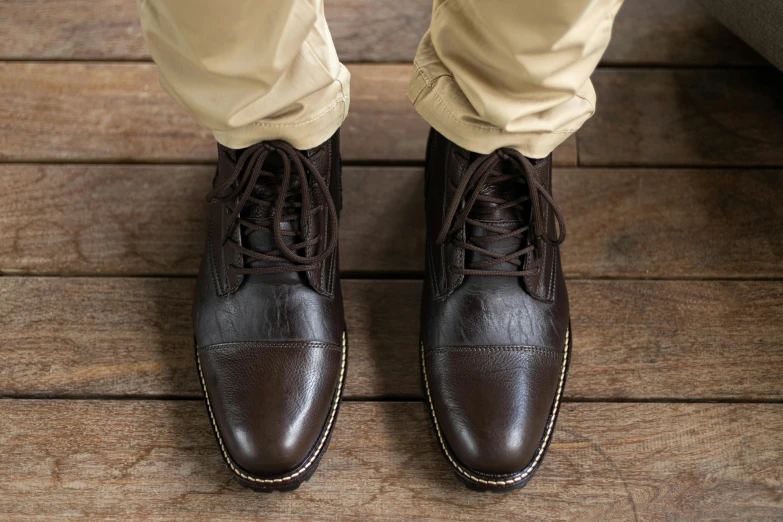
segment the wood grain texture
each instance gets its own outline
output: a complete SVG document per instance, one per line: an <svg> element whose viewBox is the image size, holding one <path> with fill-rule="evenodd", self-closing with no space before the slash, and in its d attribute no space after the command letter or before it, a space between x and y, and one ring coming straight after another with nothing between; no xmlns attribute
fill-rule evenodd
<svg viewBox="0 0 783 522"><path fill-rule="evenodd" d="M142 274L191 275L197 273L203 249L206 209L204 198L211 185L215 167L207 166L0 165L0 271L4 273L83 274ZM372 272L416 273L423 262L423 174L419 168L346 167L343 176L344 208L341 218L340 243L341 268L349 273Z"/></svg>
<svg viewBox="0 0 783 522"><path fill-rule="evenodd" d="M783 206L779 197L783 190L783 170L724 169L701 170L679 169L556 169L553 180L555 196L567 218L568 236L562 248L565 271L572 276L589 277L599 275L603 277L780 277L783 273Z"/></svg>
<svg viewBox="0 0 783 522"><path fill-rule="evenodd" d="M59 0L55 2L44 0L4 0L0 4L0 55L1 59L27 59L130 60L149 59L139 23L137 6L135 0Z"/></svg>
<svg viewBox="0 0 783 522"><path fill-rule="evenodd" d="M155 66L148 62L133 0L7 0L0 2L0 61L0 90L0 248L0 274L151 275L187 277L0 277L0 520L105 519L138 520L392 520L576 519L580 520L783 519L783 321L783 170L748 168L783 166L783 74L758 67L767 63L703 11L696 0L625 1L602 65L676 67L672 69L601 69L594 75L599 112L574 136L555 151L556 165L622 166L747 168L558 169L553 190L569 224L563 263L569 280L575 346L554 445L536 478L524 491L506 495L469 494L454 478L438 448L421 397L418 356L420 280L350 279L343 281L350 343L346 397L329 451L314 478L293 494L257 495L238 487L224 466L210 430L194 368L190 306L203 240L205 196L214 170L215 144L158 86ZM343 127L343 157L351 163L422 163L428 127L405 99L411 60L431 14L429 0L327 0L327 18L341 59L352 64L352 110ZM340 262L347 275L418 278L423 266L423 179L421 167L346 167ZM132 63L26 63L22 60L118 60ZM655 403L656 401L770 401L776 404ZM741 70L691 70L687 67L753 67ZM407 398L417 402L367 402Z"/></svg>
<svg viewBox="0 0 783 522"><path fill-rule="evenodd" d="M149 60L139 25L135 2L131 0L59 0L55 4L47 0L6 0L0 4L0 59ZM754 65L765 62L737 37L707 14L695 0L661 0L654 2L627 0L615 22L612 41L602 62L612 65ZM344 62L411 62L421 37L429 27L431 2L424 0L398 0L394 2L379 0L329 0L326 6L327 20L339 55Z"/></svg>
<svg viewBox="0 0 783 522"><path fill-rule="evenodd" d="M135 0L59 0L55 3L45 0L4 0L0 5L0 35L4 35L0 47L0 59L101 60L150 60L138 19L138 10ZM411 62L421 38L428 28L432 6L431 2L418 0L398 0L392 3L379 0L329 0L326 11L329 28L340 58L345 62Z"/></svg>
<svg viewBox="0 0 783 522"><path fill-rule="evenodd" d="M569 285L574 336L574 356L566 392L567 399L782 399L783 390L783 282L571 281ZM200 396L194 365L190 313L194 282L188 279L54 278L0 278L0 346L4 355L0 367L0 396ZM351 398L421 397L418 360L418 315L422 284L416 281L345 280L344 284L349 340L349 366L346 395Z"/></svg>
<svg viewBox="0 0 783 522"><path fill-rule="evenodd" d="M198 127L182 109L178 107L158 85L155 66L150 64L30 63L7 63L0 63L0 161L179 162L212 162L216 160L216 144L210 133ZM351 112L343 126L342 153L345 161L423 161L429 127L411 106L405 95L410 71L410 65L356 65L350 67L352 78ZM557 165L576 165L576 139L572 137L555 153Z"/></svg>
<svg viewBox="0 0 783 522"><path fill-rule="evenodd" d="M617 16L612 31L612 40L603 57L602 64L612 66L635 65L674 66L742 66L768 64L763 58L716 20L695 0L659 0L652 2L641 0L626 0Z"/></svg>
<svg viewBox="0 0 783 522"><path fill-rule="evenodd" d="M564 268L570 277L783 277L783 207L778 196L783 190L783 170L555 169L553 192L566 217L568 236L563 248ZM205 200L214 166L0 165L0 271L4 273L69 274L194 275L197 271L203 247ZM344 207L341 226L341 269L348 274L390 274L416 276L422 274L424 257L423 176L421 168L347 167L344 173Z"/></svg>
<svg viewBox="0 0 783 522"><path fill-rule="evenodd" d="M314 477L295 493L259 495L237 486L222 461L201 402L133 401L2 401L0 408L0 511L6 519L49 519L62 516L132 520L233 520L251 518L298 520L481 520L520 519L593 520L657 520L678 519L773 520L783 516L780 461L783 457L783 405L671 404L564 404L549 454L533 481L522 491L501 495L470 493L455 479L437 447L422 403L346 403L341 410L331 445Z"/></svg>
<svg viewBox="0 0 783 522"><path fill-rule="evenodd" d="M598 102L597 111L578 133L579 147L579 164L585 166L668 166L783 165L783 107L780 94L783 90L783 73L770 68L758 70L631 70L621 71L599 70L593 76Z"/></svg>
<svg viewBox="0 0 783 522"><path fill-rule="evenodd" d="M736 71L651 70L601 70L594 75L600 109L578 134L580 165L660 165L729 165L783 165L783 113L778 94L783 88L783 73L765 69ZM209 162L215 159L215 145L209 133L197 127L158 85L153 64L0 63L0 157L1 161L178 162ZM423 161L428 128L404 96L410 69L409 65L353 65L352 109L344 125L343 154L346 161ZM576 139L572 137L555 151L555 163L561 166L576 165Z"/></svg>
<svg viewBox="0 0 783 522"><path fill-rule="evenodd" d="M216 161L216 145L210 133L198 127L185 112L174 103L158 84L155 66L151 64L49 63L0 63L0 160L65 161L127 162Z"/></svg>

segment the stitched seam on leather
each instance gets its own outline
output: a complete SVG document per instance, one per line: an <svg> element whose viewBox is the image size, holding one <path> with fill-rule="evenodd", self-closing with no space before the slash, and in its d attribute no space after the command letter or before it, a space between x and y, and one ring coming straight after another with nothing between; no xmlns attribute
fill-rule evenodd
<svg viewBox="0 0 783 522"><path fill-rule="evenodd" d="M336 250L330 255L329 264L329 279L327 291L331 297L334 295L334 280L336 269L337 255ZM335 176L339 173L339 178L341 181L341 168L339 165L330 175L329 184L330 192L332 184L335 182ZM332 156L333 158L332 144L331 140L329 142L327 163L331 171L332 168ZM338 237L339 241L339 216L338 218L338 223L334 232ZM342 189L339 187L340 204L342 205ZM328 226L328 220L326 220L326 226Z"/></svg>
<svg viewBox="0 0 783 522"><path fill-rule="evenodd" d="M448 269L449 265L444 255L444 259L446 290L446 295L451 295L457 287L461 285L464 279L464 275L460 274L454 274ZM458 247L454 247L456 251L456 261L459 268L464 268L465 264L465 249ZM466 170L464 164L457 164L455 163L460 174L460 178L465 175ZM459 236L462 242L466 242L466 227L464 224ZM449 144L449 161L452 162L454 156L457 152L453 150L453 145ZM446 170L445 182L448 187L451 183L447 168ZM454 281L450 282L453 276Z"/></svg>
<svg viewBox="0 0 783 522"><path fill-rule="evenodd" d="M326 271L330 269L331 265L331 260L332 254L328 260L326 259L321 262L320 278L320 282L322 290L328 293L330 290L326 284ZM330 233L328 220L324 218L324 234L323 241L327 242L329 234ZM322 207L321 212L325 215L326 213Z"/></svg>
<svg viewBox="0 0 783 522"><path fill-rule="evenodd" d="M563 361L557 390L553 406L543 438L531 463L524 469L513 477L505 480L493 480L483 479L474 475L469 471L463 468L451 454L447 447L438 422L431 396L427 376L424 349L425 344L421 343L421 361L426 391L431 414L434 422L438 439L444 453L455 470L463 477L482 484L506 486L517 484L532 474L540 462L547 446L552 433L560 403L568 360L568 350L570 335L570 326L567 331L563 352Z"/></svg>
<svg viewBox="0 0 783 522"><path fill-rule="evenodd" d="M546 300L554 300L555 298L554 290L555 280L555 275L557 271L557 267L559 250L559 246L549 245L553 253L552 258L550 278L548 293L546 296ZM550 165L548 177L549 182L547 187L551 193L552 188L551 175L551 167ZM548 224L551 210L547 205L546 216L546 221Z"/></svg>
<svg viewBox="0 0 783 522"><path fill-rule="evenodd" d="M217 295L220 296L225 295L219 283L219 278L217 272L217 267L215 261L215 257L211 231L212 225L212 217L210 212L210 215L208 225L208 231L207 242L209 254L209 262L211 270L210 271Z"/></svg>
<svg viewBox="0 0 783 522"><path fill-rule="evenodd" d="M200 347L201 350L219 350L224 348L237 347L249 347L253 348L257 347L262 348L268 347L277 348L322 348L341 351L341 347L331 343L313 342L295 342L291 343L281 342L237 342L235 343L223 343Z"/></svg>
<svg viewBox="0 0 783 522"><path fill-rule="evenodd" d="M311 467L318 458L324 446L333 425L339 403L344 380L346 361L346 335L344 331L342 339L342 354L340 372L338 384L327 424L315 450L308 460L295 472L284 477L272 479L264 479L251 476L243 472L234 463L225 447L213 413L201 366L200 357L197 352L197 361L200 378L213 428L216 434L222 453L232 472L244 479L257 483L270 484L278 484L298 477Z"/></svg>
<svg viewBox="0 0 783 522"><path fill-rule="evenodd" d="M548 348L533 346L518 346L486 345L488 346L441 347L431 350L424 355L429 356L440 353L463 352L461 353L498 351L515 352L528 351L542 353L552 356L557 356L561 354L558 351Z"/></svg>
<svg viewBox="0 0 783 522"><path fill-rule="evenodd" d="M439 227L436 230L443 226L445 219L446 211L448 204L449 169L451 161L451 145L448 141L444 147L445 161L445 166L443 167L444 175L444 182L443 191L440 197L441 202ZM450 284L449 279L447 252L445 242L439 246L440 250L440 268L442 279L442 293L439 286L439 298L449 294L449 288Z"/></svg>
<svg viewBox="0 0 783 522"><path fill-rule="evenodd" d="M323 284L323 270L315 269L318 273L318 280L312 276L314 271L308 271L306 276L316 290L320 292L324 291ZM304 239L312 233L315 217L311 214L308 219L307 223L305 224L306 228ZM311 245L305 248L308 253L315 251L315 247ZM324 268L322 263L320 268Z"/></svg>
<svg viewBox="0 0 783 522"><path fill-rule="evenodd" d="M426 223L427 207L425 203L425 261L429 268L430 274L430 284L433 294L433 298L436 299L440 297L437 285L437 275L435 268L430 238L430 225ZM433 175L426 173L432 168L430 164L431 160L434 155L435 141L430 133L430 138L428 139L425 169L425 202L428 198L427 197L431 192L430 185Z"/></svg>
<svg viewBox="0 0 783 522"><path fill-rule="evenodd" d="M228 294L232 293L232 286L228 275L229 271L229 268L226 262L225 248L225 244L226 238L223 237L224 234L223 221L225 219L225 215L222 211L224 210L221 205L221 221L219 224L221 232L220 236L221 236L222 243L219 252L222 261L223 273L223 278L225 282L225 293Z"/></svg>
<svg viewBox="0 0 783 522"><path fill-rule="evenodd" d="M337 261L336 247L335 251L331 254L330 258L328 290L330 296L334 296L335 292L334 289L334 285L335 273L337 269L336 265ZM339 236L339 223L338 228L335 232Z"/></svg>
<svg viewBox="0 0 783 522"><path fill-rule="evenodd" d="M559 248L553 246L553 257L552 268L550 276L550 281L548 293L547 298L553 300L555 299L555 295L554 291L556 283L555 275L557 271L559 252Z"/></svg>
<svg viewBox="0 0 783 522"><path fill-rule="evenodd" d="M236 284L233 284L231 279L229 275L230 273L230 265L225 267L226 273L226 278L229 285L229 293L235 292L239 287L244 278L244 275L238 274L235 276ZM244 263L243 254L236 252L234 254L234 260L237 264L237 266L244 267ZM238 240L241 242L241 232L238 226L237 231Z"/></svg>

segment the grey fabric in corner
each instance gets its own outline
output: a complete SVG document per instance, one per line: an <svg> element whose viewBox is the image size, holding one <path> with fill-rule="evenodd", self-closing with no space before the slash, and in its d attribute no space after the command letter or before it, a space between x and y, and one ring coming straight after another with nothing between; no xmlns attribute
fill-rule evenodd
<svg viewBox="0 0 783 522"><path fill-rule="evenodd" d="M783 0L700 0L701 4L717 19L778 68L783 71Z"/></svg>

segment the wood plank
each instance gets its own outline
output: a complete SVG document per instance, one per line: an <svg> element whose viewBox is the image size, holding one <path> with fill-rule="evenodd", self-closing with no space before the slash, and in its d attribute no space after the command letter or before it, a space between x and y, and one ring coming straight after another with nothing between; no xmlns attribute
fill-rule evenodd
<svg viewBox="0 0 783 522"><path fill-rule="evenodd" d="M575 346L566 395L567 399L783 399L783 322L783 282L571 281L569 285ZM0 396L200 396L194 365L190 315L193 281L184 279L58 278L5 278L0 278L0 345L4 354L0 370ZM345 280L344 285L350 340L350 364L346 394L350 398L421 397L418 361L418 315L422 284L416 281Z"/></svg>
<svg viewBox="0 0 783 522"><path fill-rule="evenodd" d="M778 404L565 404L549 452L537 476L523 491L502 495L472 494L456 481L439 451L422 403L346 403L340 413L331 445L314 477L295 493L260 495L239 488L221 460L202 405L198 402L134 401L2 401L0 408L0 443L4 457L0 462L0 512L13 519L52 519L66 514L86 518L225 520L262 516L266 519L321 519L335 513L340 520L436 519L441 520L528 519L643 520L672 518L741 520L780 519L783 515L779 462L783 459L783 406Z"/></svg>
<svg viewBox="0 0 783 522"><path fill-rule="evenodd" d="M149 60L138 21L135 2L131 0L60 0L55 4L46 0L6 0L0 4L0 34L4 35L0 50L0 59ZM755 65L764 62L755 52L714 19L694 0L660 0L653 3L640 0L626 0L613 28L613 39L602 62L612 65ZM340 57L347 62L408 62L412 60L419 41L429 26L431 2L419 0L399 0L392 2L377 0L330 0L326 8L331 33Z"/></svg>
<svg viewBox="0 0 783 522"><path fill-rule="evenodd" d="M143 39L135 0L59 0L56 4L43 0L4 0L0 6L0 34L5 35L0 52L0 59L24 60L37 59L62 60L151 60ZM400 0L390 3L379 0L331 0L326 8L330 31L341 59L346 62L411 62L421 38L428 29L432 4L418 0Z"/></svg>
<svg viewBox="0 0 783 522"><path fill-rule="evenodd" d="M680 66L742 66L768 64L763 58L716 20L695 0L659 0L652 2L641 0L626 0L617 16L612 31L612 40L602 60L602 65L619 66L627 65Z"/></svg>
<svg viewBox="0 0 783 522"><path fill-rule="evenodd" d="M581 277L783 277L783 205L777 195L783 191L783 170L555 169L554 193L566 217L568 236L562 251L567 275ZM0 271L4 273L55 274L118 274L195 275L203 249L204 199L215 167L200 166L0 165ZM423 177L421 168L347 167L344 174L344 207L341 231L341 268L348 274L389 273L416 276L423 272Z"/></svg>
<svg viewBox="0 0 783 522"><path fill-rule="evenodd" d="M0 63L0 161L105 162L210 162L215 160L215 143L208 132L198 127L158 86L154 64L26 63ZM410 65L356 65L350 67L353 77L352 111L344 125L343 154L346 161L390 161L423 162L428 126L411 107L405 96ZM556 164L566 166L576 164L575 138L571 137L555 154Z"/></svg>
<svg viewBox="0 0 783 522"><path fill-rule="evenodd" d="M0 161L11 161L98 161L142 162L147 161L216 161L216 147L210 133L200 128L165 93L157 81L155 66L151 64L30 63L0 63Z"/></svg>
<svg viewBox="0 0 783 522"><path fill-rule="evenodd" d="M580 165L630 165L726 165L783 165L783 150L777 146L783 139L783 109L779 106L777 93L783 90L783 73L755 69L742 71L688 70L602 70L593 75L599 97L599 110L578 134ZM198 128L158 85L153 64L23 63L0 63L0 160L8 162L38 161L141 162L212 162L215 157L215 144L207 132ZM346 161L423 161L428 127L409 104L404 95L410 69L408 65L352 65L353 81L352 111L344 125L343 153ZM575 138L556 150L556 164L562 166L576 164Z"/></svg>
<svg viewBox="0 0 783 522"><path fill-rule="evenodd" d="M4 35L0 49L2 59L22 60L29 59L128 60L149 59L139 23L136 2L129 0L59 0L55 3L45 0L4 0L0 5L0 34Z"/></svg>
<svg viewBox="0 0 783 522"><path fill-rule="evenodd" d="M597 112L578 133L579 147L579 164L585 166L670 166L783 165L783 106L780 102L780 94L783 90L783 73L770 68L747 70L630 70L620 71L600 70L593 75L598 101Z"/></svg>
<svg viewBox="0 0 783 522"><path fill-rule="evenodd" d="M783 170L767 170L605 169L565 169L556 172L553 180L555 196L560 203L567 220L568 236L563 246L564 265L568 275L584 277L599 275L603 277L779 277L783 275L783 204L779 196L783 191Z"/></svg>
<svg viewBox="0 0 783 522"><path fill-rule="evenodd" d="M159 274L177 275L197 273L203 248L206 207L204 197L211 185L214 166L201 166L0 165L0 271L5 273L84 274ZM341 268L349 273L374 272L416 273L423 262L423 178L421 168L368 168L346 167L342 186L346 203L341 219Z"/></svg>

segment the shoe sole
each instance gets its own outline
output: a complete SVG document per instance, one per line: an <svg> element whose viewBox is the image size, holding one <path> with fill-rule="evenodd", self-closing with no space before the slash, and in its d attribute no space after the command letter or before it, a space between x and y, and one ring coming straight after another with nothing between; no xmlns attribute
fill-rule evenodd
<svg viewBox="0 0 783 522"><path fill-rule="evenodd" d="M562 400L562 396L570 363L572 344L571 325L569 321L564 348L564 355L558 387L543 436L531 462L521 471L505 475L494 475L477 472L460 463L449 447L440 429L434 409L430 393L427 376L423 342L420 343L421 369L422 384L427 398L430 420L439 442L440 447L456 476L467 488L475 491L501 493L520 489L527 485L540 466L551 442Z"/></svg>
<svg viewBox="0 0 783 522"><path fill-rule="evenodd" d="M198 374L209 418L211 422L213 433L220 448L224 461L234 477L241 486L257 492L271 493L275 491L286 492L295 490L312 477L328 447L341 404L347 367L347 355L348 349L347 332L343 331L340 373L329 415L319 436L318 442L298 467L284 474L273 476L262 476L253 474L243 470L230 456L223 442L213 414L198 354L198 349L196 345L196 358Z"/></svg>

